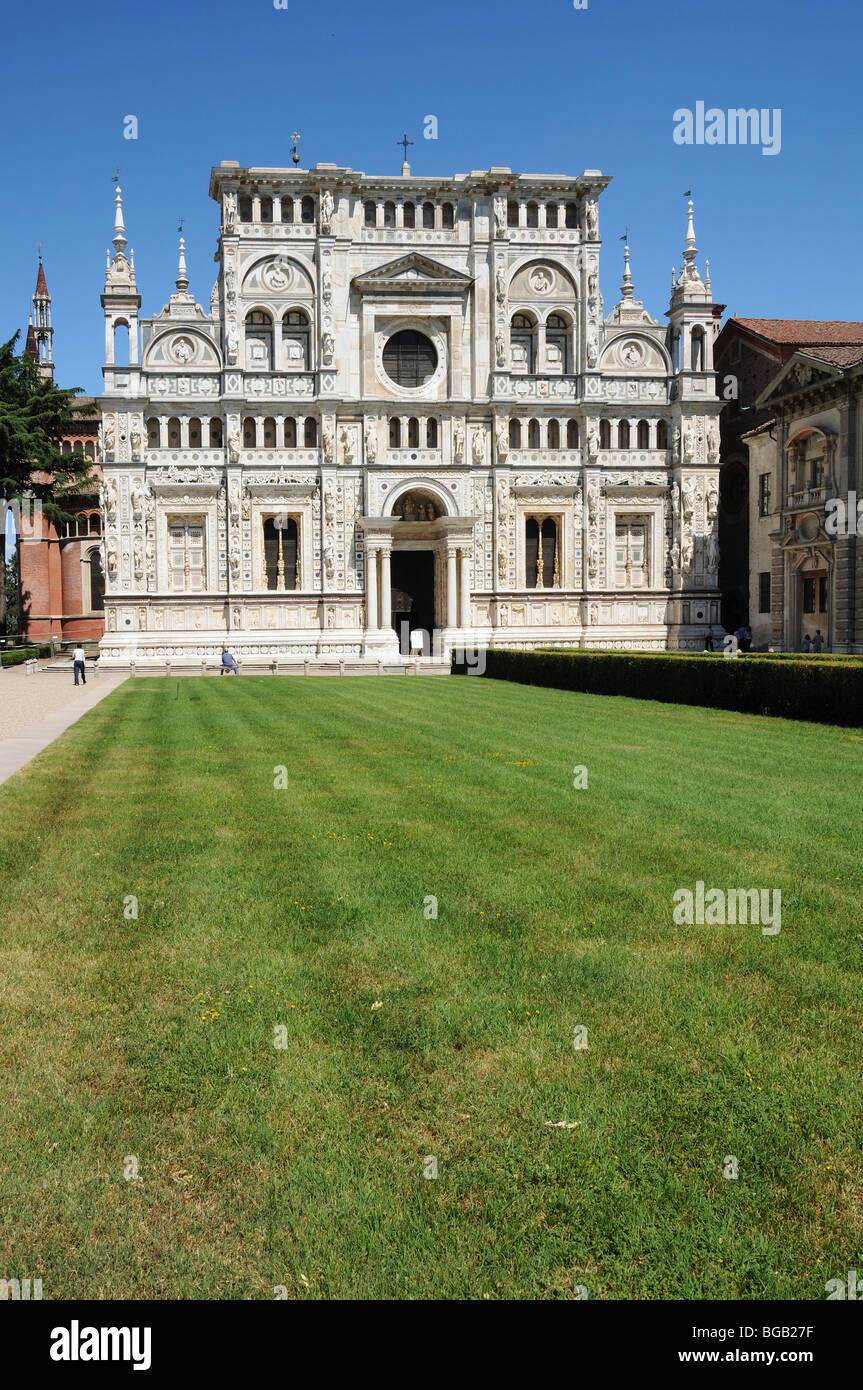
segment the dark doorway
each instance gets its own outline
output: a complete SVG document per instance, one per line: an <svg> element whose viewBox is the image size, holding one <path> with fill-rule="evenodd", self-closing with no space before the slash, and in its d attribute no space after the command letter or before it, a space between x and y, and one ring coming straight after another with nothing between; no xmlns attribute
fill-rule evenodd
<svg viewBox="0 0 863 1390"><path fill-rule="evenodd" d="M400 650L403 655L410 655L409 634L410 630L423 629L431 636L435 625L434 600L434 554L431 550L403 551L395 550L391 558L391 583L393 595L392 614L392 624L400 638ZM431 654L427 641L423 649L426 655Z"/></svg>

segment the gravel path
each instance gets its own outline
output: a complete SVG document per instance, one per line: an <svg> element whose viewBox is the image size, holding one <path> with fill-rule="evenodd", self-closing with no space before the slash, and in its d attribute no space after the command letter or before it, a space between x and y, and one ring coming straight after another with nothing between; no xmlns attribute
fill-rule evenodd
<svg viewBox="0 0 863 1390"><path fill-rule="evenodd" d="M71 663L62 670L42 671L42 662L35 675L27 676L23 666L0 670L0 741L16 736L47 717L66 711L74 715L76 705L90 708L90 698L98 692L109 693L119 682L113 672L95 676L90 669L87 674L87 685L75 687Z"/></svg>

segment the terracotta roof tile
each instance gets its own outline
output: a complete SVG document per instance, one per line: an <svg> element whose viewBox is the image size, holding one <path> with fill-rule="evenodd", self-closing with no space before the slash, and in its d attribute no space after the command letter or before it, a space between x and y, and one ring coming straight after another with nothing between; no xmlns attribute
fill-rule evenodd
<svg viewBox="0 0 863 1390"><path fill-rule="evenodd" d="M829 321L734 318L728 322L738 324L751 331L778 344L810 345L853 344L863 346L863 321Z"/></svg>
<svg viewBox="0 0 863 1390"><path fill-rule="evenodd" d="M807 355L839 367L856 365L863 362L863 345L840 345L834 346L819 345L801 349Z"/></svg>
<svg viewBox="0 0 863 1390"><path fill-rule="evenodd" d="M40 258L39 263L35 295L40 296L49 297L49 293L42 263Z"/></svg>

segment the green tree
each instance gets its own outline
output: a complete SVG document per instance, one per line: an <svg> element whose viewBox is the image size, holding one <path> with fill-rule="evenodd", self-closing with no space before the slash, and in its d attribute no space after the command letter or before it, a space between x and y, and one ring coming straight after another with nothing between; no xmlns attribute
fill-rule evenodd
<svg viewBox="0 0 863 1390"><path fill-rule="evenodd" d="M20 605L17 552L6 559L5 570L5 591L7 631L15 632L19 630Z"/></svg>
<svg viewBox="0 0 863 1390"><path fill-rule="evenodd" d="M9 505L30 494L41 504L43 515L55 524L69 518L62 503L79 489L93 468L93 463L80 453L61 454L59 445L63 435L69 433L83 407L77 406L73 398L80 388L60 389L51 381L41 379L38 364L25 353L18 354L15 350L20 334L0 346L0 510L2 517L0 528L0 573L5 575L6 515ZM6 631L6 583L0 585L0 630Z"/></svg>

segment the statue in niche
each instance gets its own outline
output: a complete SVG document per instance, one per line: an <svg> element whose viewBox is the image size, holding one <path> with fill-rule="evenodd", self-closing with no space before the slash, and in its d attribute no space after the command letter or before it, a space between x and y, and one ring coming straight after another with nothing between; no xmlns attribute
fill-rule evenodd
<svg viewBox="0 0 863 1390"><path fill-rule="evenodd" d="M495 337L495 350L496 364L498 368L505 368L507 363L507 346L506 339L503 333L498 332Z"/></svg>
<svg viewBox="0 0 863 1390"><path fill-rule="evenodd" d="M323 334L322 343L322 352L324 365L330 366L333 362L335 347L335 339L333 333L327 332Z"/></svg>
<svg viewBox="0 0 863 1390"><path fill-rule="evenodd" d="M585 216L587 236L589 240L596 240L598 236L598 210L595 198L589 198L585 200Z"/></svg>
<svg viewBox="0 0 863 1390"><path fill-rule="evenodd" d="M239 461L241 448L241 438L238 430L235 428L228 433L228 452L229 460L235 463Z"/></svg>
<svg viewBox="0 0 863 1390"><path fill-rule="evenodd" d="M496 274L496 297L499 305L504 306L506 302L507 295L506 276L503 267L498 267Z"/></svg>
<svg viewBox="0 0 863 1390"><path fill-rule="evenodd" d="M472 456L474 463L481 464L484 460L485 455L484 438L483 431L478 429L474 431L472 438Z"/></svg>
<svg viewBox="0 0 863 1390"><path fill-rule="evenodd" d="M324 235L330 235L334 212L334 203L333 196L329 189L324 189L320 196L320 215L321 233Z"/></svg>
<svg viewBox="0 0 863 1390"><path fill-rule="evenodd" d="M143 516L144 502L144 492L140 479L135 479L131 488L130 497L132 514L133 520L138 520Z"/></svg>
<svg viewBox="0 0 863 1390"><path fill-rule="evenodd" d="M374 462L376 459L377 447L377 439L375 426L372 422L366 425L365 436L365 455L368 462Z"/></svg>
<svg viewBox="0 0 863 1390"><path fill-rule="evenodd" d="M495 196L493 204L493 211L496 238L505 236L507 228L506 207L506 200L501 196Z"/></svg>
<svg viewBox="0 0 863 1390"><path fill-rule="evenodd" d="M708 571L712 573L716 572L718 568L719 558L719 552L718 537L715 527L710 533L708 540L706 562Z"/></svg>
<svg viewBox="0 0 863 1390"><path fill-rule="evenodd" d="M239 343L237 330L235 325L231 324L228 330L226 343L227 349L227 356L229 365L236 365L238 358Z"/></svg>
<svg viewBox="0 0 863 1390"><path fill-rule="evenodd" d="M330 425L325 425L322 432L323 456L326 461L333 461L335 444L333 431Z"/></svg>
<svg viewBox="0 0 863 1390"><path fill-rule="evenodd" d="M457 421L454 426L453 435L453 456L456 462L462 462L464 457L464 429L462 423Z"/></svg>
<svg viewBox="0 0 863 1390"><path fill-rule="evenodd" d="M223 204L223 221L224 231L229 234L235 231L237 208L237 200L236 193L231 190L227 190L224 195Z"/></svg>
<svg viewBox="0 0 863 1390"><path fill-rule="evenodd" d="M509 449L509 440L508 423L505 421L499 421L496 428L496 448L498 459L506 459Z"/></svg>

